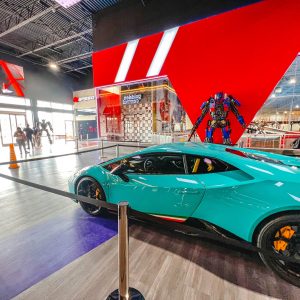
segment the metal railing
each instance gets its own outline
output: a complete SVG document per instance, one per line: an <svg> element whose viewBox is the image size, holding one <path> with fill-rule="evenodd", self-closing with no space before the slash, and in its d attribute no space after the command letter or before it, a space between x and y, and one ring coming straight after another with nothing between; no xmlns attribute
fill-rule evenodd
<svg viewBox="0 0 300 300"><path fill-rule="evenodd" d="M244 134L240 139L238 142L238 146L240 147L249 148L262 148L283 149L293 149L293 145L292 144L296 139L300 137L300 133L298 134L291 134L287 133L285 134Z"/></svg>

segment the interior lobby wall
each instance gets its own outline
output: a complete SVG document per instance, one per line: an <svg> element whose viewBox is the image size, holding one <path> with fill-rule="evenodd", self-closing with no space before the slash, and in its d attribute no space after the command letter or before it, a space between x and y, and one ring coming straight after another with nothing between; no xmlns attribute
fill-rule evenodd
<svg viewBox="0 0 300 300"><path fill-rule="evenodd" d="M51 71L48 67L44 67L37 65L32 64L24 60L19 59L15 57L0 53L0 59L23 67L24 71L25 79L25 97L34 100L40 100L49 101L72 104L73 94L72 94L74 90L80 90L92 85L92 81L90 75L80 80L67 75L62 72L58 71Z"/></svg>

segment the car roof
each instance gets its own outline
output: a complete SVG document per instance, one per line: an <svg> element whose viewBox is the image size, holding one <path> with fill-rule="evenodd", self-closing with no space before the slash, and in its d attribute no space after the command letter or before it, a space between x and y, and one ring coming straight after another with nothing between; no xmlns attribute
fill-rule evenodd
<svg viewBox="0 0 300 300"><path fill-rule="evenodd" d="M133 153L127 154L123 156L114 158L103 162L100 164L104 166L110 163L117 161L121 159L137 155L141 155L155 153L176 153L206 156L214 157L219 156L216 154L224 153L227 146L216 144L189 142L177 142L175 143L169 143L151 146ZM227 154L232 155L229 153L225 153Z"/></svg>
<svg viewBox="0 0 300 300"><path fill-rule="evenodd" d="M188 142L179 142L175 143L170 143L152 146L138 152L141 154L144 153L169 153L167 152L174 153L194 154L197 155L213 155L215 151L224 151L226 148L226 146L222 145L204 143Z"/></svg>

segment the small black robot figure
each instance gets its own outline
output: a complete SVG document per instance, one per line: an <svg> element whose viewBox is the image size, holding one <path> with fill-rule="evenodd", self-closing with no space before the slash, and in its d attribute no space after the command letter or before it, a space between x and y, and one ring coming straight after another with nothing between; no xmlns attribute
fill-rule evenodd
<svg viewBox="0 0 300 300"><path fill-rule="evenodd" d="M205 142L209 143L213 143L213 135L216 128L220 128L222 131L223 140L223 144L231 145L230 135L231 131L230 122L227 118L229 112L232 111L236 117L243 128L247 128L243 117L239 113L237 107L241 105L238 100L234 98L230 95L225 94L222 92L217 92L214 97L211 97L201 105L201 114L198 118L191 131L189 136L188 141L190 141L195 132L207 113L209 113L211 117L207 124L206 131L206 135Z"/></svg>

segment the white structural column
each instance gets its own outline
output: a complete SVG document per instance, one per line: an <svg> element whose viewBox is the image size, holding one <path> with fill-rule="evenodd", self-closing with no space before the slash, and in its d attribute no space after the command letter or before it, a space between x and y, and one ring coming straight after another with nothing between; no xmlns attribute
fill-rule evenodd
<svg viewBox="0 0 300 300"><path fill-rule="evenodd" d="M129 41L126 48L117 74L115 79L115 83L125 81L128 71L135 53L139 40L138 38L137 40Z"/></svg>
<svg viewBox="0 0 300 300"><path fill-rule="evenodd" d="M179 27L175 27L173 28L165 31L163 35L159 45L152 61L149 69L147 75L147 77L160 75L159 74L167 56L175 38Z"/></svg>

